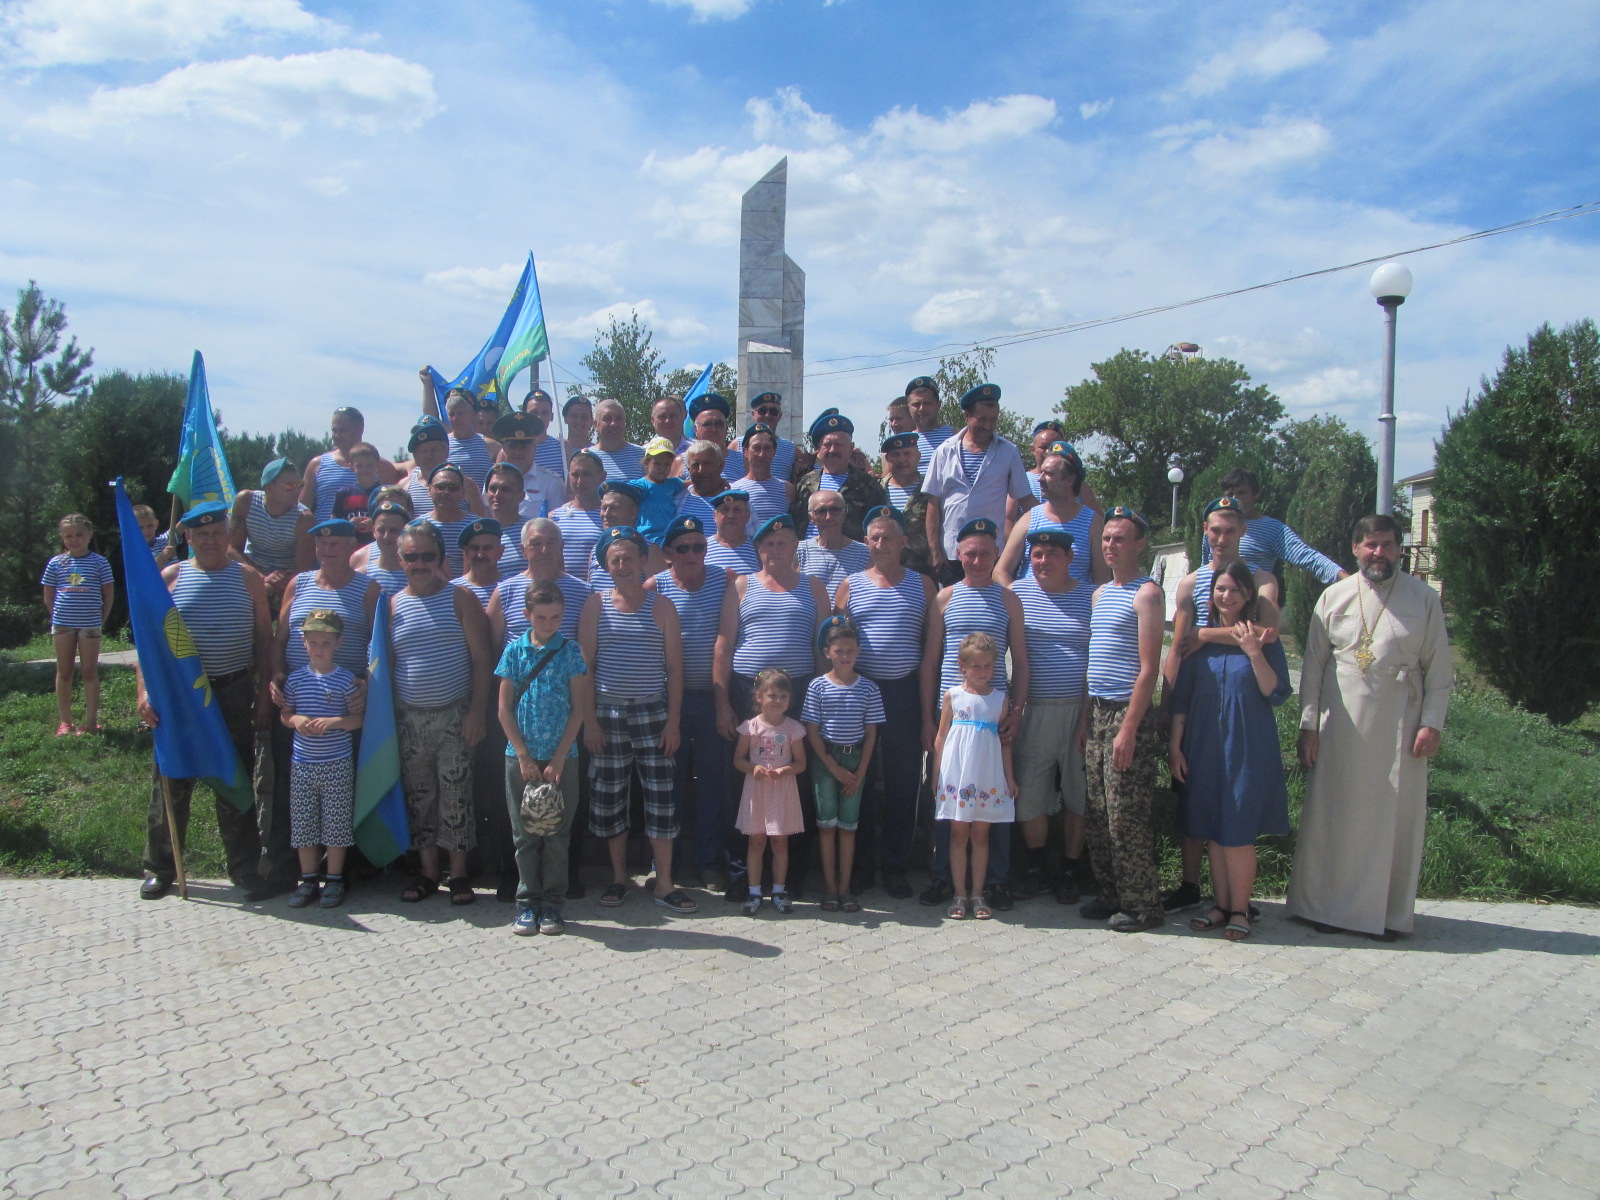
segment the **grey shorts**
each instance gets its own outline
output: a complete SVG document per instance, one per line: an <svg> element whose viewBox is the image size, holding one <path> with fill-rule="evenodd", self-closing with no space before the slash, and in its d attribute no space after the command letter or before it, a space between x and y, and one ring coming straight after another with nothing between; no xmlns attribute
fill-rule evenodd
<svg viewBox="0 0 1600 1200"><path fill-rule="evenodd" d="M86 627L80 627L52 625L51 630L52 635L75 634L82 639L99 640L102 636L102 626Z"/></svg>
<svg viewBox="0 0 1600 1200"><path fill-rule="evenodd" d="M1082 816L1086 809L1086 782L1084 758L1076 740L1084 697L1063 699L1028 701L1013 749L1013 767L1017 785L1016 820L1021 822L1059 813L1064 802L1068 814Z"/></svg>

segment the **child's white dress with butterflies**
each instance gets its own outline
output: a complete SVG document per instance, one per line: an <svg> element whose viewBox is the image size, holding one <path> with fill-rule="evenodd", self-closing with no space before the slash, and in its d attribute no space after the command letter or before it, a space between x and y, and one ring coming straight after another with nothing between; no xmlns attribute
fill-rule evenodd
<svg viewBox="0 0 1600 1200"><path fill-rule="evenodd" d="M1005 694L995 689L981 697L958 685L947 692L952 708L952 723L945 740L936 793L936 819L957 821L1010 822L1015 818L1015 801L1006 781L998 724L1005 707Z"/></svg>

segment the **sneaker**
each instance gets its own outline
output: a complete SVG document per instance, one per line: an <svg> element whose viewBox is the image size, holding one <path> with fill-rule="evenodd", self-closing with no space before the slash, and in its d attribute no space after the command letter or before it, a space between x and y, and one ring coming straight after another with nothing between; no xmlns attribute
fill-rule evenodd
<svg viewBox="0 0 1600 1200"><path fill-rule="evenodd" d="M742 910L743 914L747 916L754 916L758 915L762 905L762 897L758 895L747 895L747 898L743 901Z"/></svg>
<svg viewBox="0 0 1600 1200"><path fill-rule="evenodd" d="M983 897L993 911L1010 911L1013 907L1013 898L1009 886L1003 882L999 882L983 890Z"/></svg>
<svg viewBox="0 0 1600 1200"><path fill-rule="evenodd" d="M1183 881L1180 886L1162 894L1160 900L1163 911L1169 914L1183 911L1198 906L1202 899L1198 883Z"/></svg>
<svg viewBox="0 0 1600 1200"><path fill-rule="evenodd" d="M926 906L936 906L944 903L954 897L954 889L952 883L935 878L919 897L919 903Z"/></svg>
<svg viewBox="0 0 1600 1200"><path fill-rule="evenodd" d="M332 880L324 884L319 902L320 908L329 909L341 906L345 895L346 883L341 880Z"/></svg>
<svg viewBox="0 0 1600 1200"><path fill-rule="evenodd" d="M1015 900L1030 900L1049 890L1049 885L1043 871L1036 867L1030 867L1024 869L1015 875L1012 889Z"/></svg>
<svg viewBox="0 0 1600 1200"><path fill-rule="evenodd" d="M775 911L783 915L789 915L793 909L793 902L791 896L786 892L774 894L771 899Z"/></svg>
<svg viewBox="0 0 1600 1200"><path fill-rule="evenodd" d="M565 925L559 908L552 906L546 906L539 915L537 925L539 934L550 935L559 935L565 932Z"/></svg>
<svg viewBox="0 0 1600 1200"><path fill-rule="evenodd" d="M289 897L288 905L293 908L303 908L309 905L318 898L320 891L320 883L315 880L301 880Z"/></svg>
<svg viewBox="0 0 1600 1200"><path fill-rule="evenodd" d="M537 934L539 930L539 920L535 908L530 905L524 904L519 906L518 914L512 926L513 933L520 936L525 936Z"/></svg>

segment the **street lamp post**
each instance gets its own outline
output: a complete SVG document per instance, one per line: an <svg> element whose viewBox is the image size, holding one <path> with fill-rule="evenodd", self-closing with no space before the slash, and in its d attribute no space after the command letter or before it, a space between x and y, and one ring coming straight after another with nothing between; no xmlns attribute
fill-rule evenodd
<svg viewBox="0 0 1600 1200"><path fill-rule="evenodd" d="M1172 497L1171 518L1168 527L1175 532L1177 527L1178 513L1178 495L1179 487L1185 476L1183 471L1179 464L1179 456L1175 452L1169 456L1169 469L1167 477L1172 487Z"/></svg>
<svg viewBox="0 0 1600 1200"><path fill-rule="evenodd" d="M1369 285L1371 292L1384 311L1385 345L1382 379L1382 409L1380 415L1379 471L1376 510L1379 514L1392 515L1394 483L1395 439L1394 383L1396 343L1396 311L1409 294L1413 281L1410 271L1401 263L1389 262L1378 267L1371 277Z"/></svg>

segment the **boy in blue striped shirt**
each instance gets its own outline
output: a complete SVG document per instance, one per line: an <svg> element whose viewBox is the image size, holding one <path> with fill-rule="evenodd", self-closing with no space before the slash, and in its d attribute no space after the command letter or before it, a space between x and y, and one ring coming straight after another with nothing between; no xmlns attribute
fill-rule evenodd
<svg viewBox="0 0 1600 1200"><path fill-rule="evenodd" d="M343 871L346 851L353 842L354 766L350 731L361 728L362 718L349 712L349 702L358 685L353 673L334 662L343 632L343 617L333 610L318 609L309 614L300 628L309 663L290 674L285 684L286 703L280 720L294 732L291 767L290 804L290 840L299 857L301 880L287 901L291 907L302 908L319 899L322 908L335 908L343 901L345 886ZM325 848L327 873L324 885L320 883L318 869Z"/></svg>

